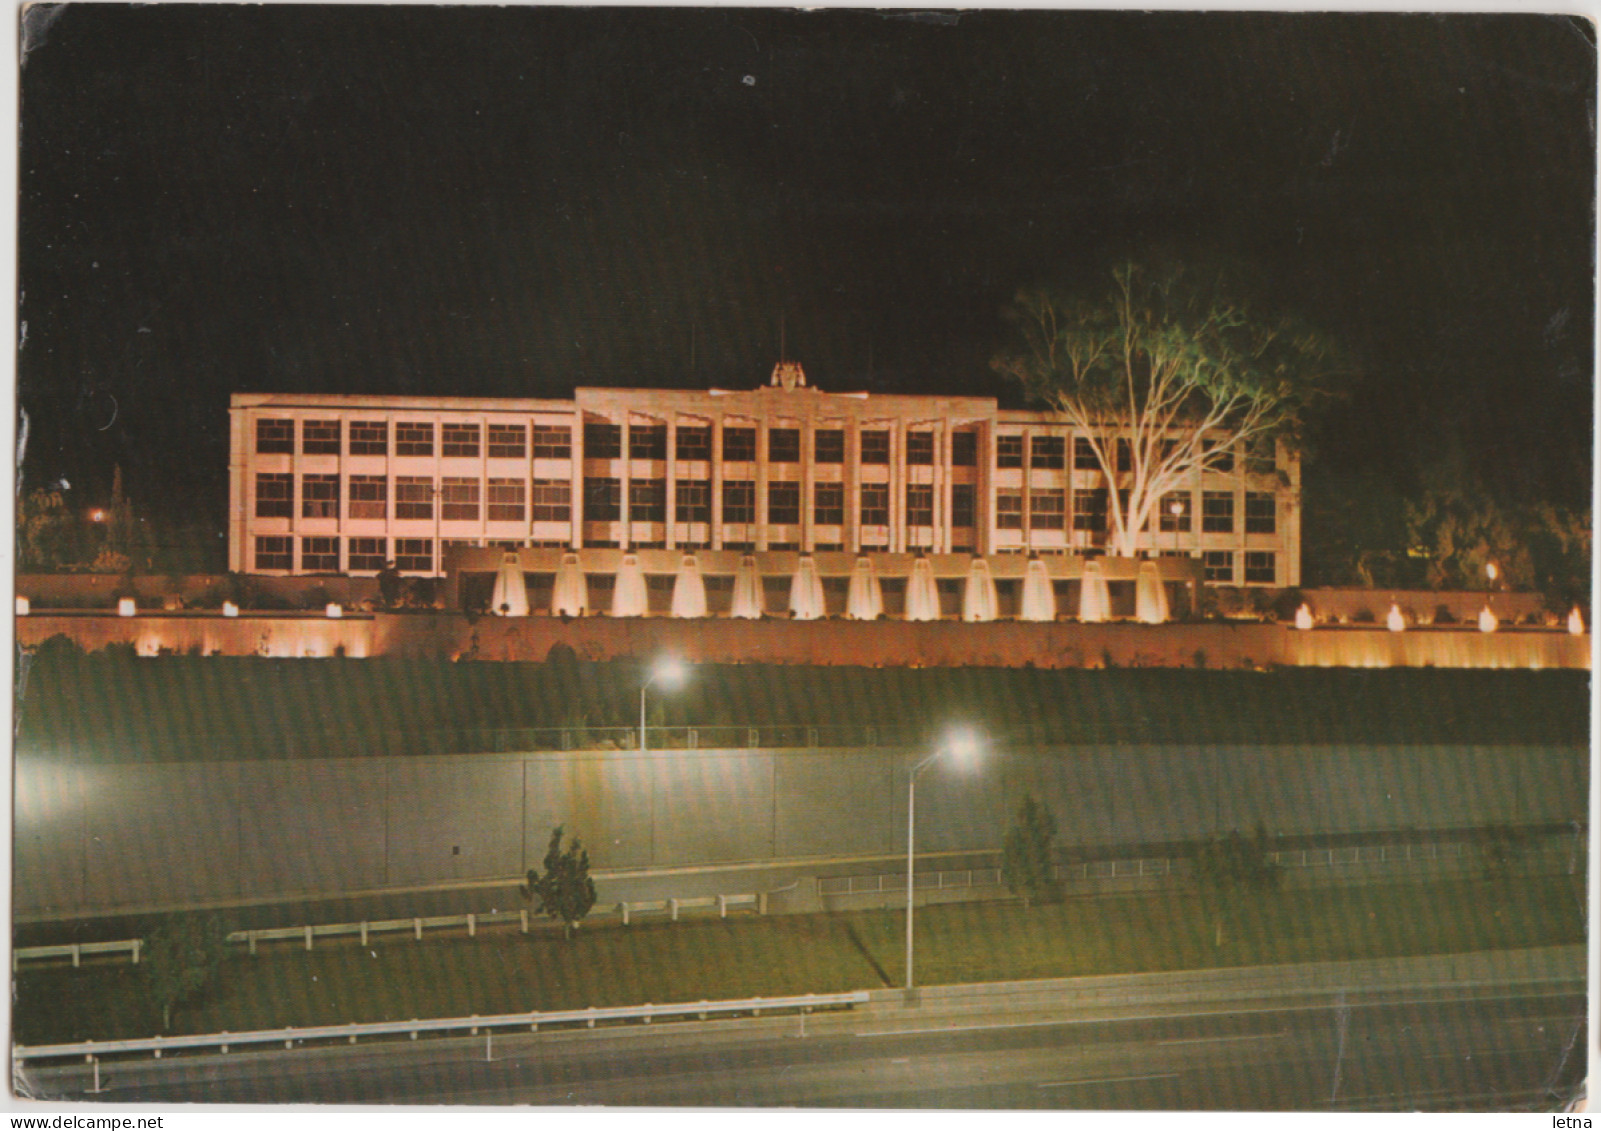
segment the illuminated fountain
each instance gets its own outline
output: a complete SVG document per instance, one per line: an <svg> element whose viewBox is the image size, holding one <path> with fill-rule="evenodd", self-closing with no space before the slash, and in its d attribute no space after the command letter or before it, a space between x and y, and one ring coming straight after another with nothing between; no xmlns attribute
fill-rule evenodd
<svg viewBox="0 0 1601 1131"><path fill-rule="evenodd" d="M1499 620L1486 603L1478 616L1478 629L1484 633L1494 633L1499 625Z"/></svg>
<svg viewBox="0 0 1601 1131"><path fill-rule="evenodd" d="M704 581L699 569L698 560L694 554L687 554L682 557L675 579L672 596L671 615L676 618L703 618L708 614Z"/></svg>
<svg viewBox="0 0 1601 1131"><path fill-rule="evenodd" d="M1575 605L1567 617L1567 630L1569 634L1576 636L1582 636L1586 630L1580 609Z"/></svg>
<svg viewBox="0 0 1601 1131"><path fill-rule="evenodd" d="M1087 623L1097 623L1106 621L1110 614L1109 593L1101 562L1096 558L1085 562L1081 584L1078 620Z"/></svg>
<svg viewBox="0 0 1601 1131"><path fill-rule="evenodd" d="M119 599L117 609L119 617L134 617L137 613L136 601L130 597L124 597Z"/></svg>
<svg viewBox="0 0 1601 1131"><path fill-rule="evenodd" d="M222 616L226 618L237 618L239 615L239 609L238 605L231 601L224 601L222 607Z"/></svg>
<svg viewBox="0 0 1601 1131"><path fill-rule="evenodd" d="M1386 617L1386 625L1389 631L1393 633L1403 632L1406 627L1404 616L1399 609L1397 604L1392 603Z"/></svg>
<svg viewBox="0 0 1601 1131"><path fill-rule="evenodd" d="M330 619L342 619L343 615L343 607L337 603L328 603L325 608L325 618Z"/></svg>
<svg viewBox="0 0 1601 1131"><path fill-rule="evenodd" d="M1304 631L1311 630L1315 624L1312 612L1307 604L1303 602L1298 607L1295 614L1294 623L1296 629Z"/></svg>
<svg viewBox="0 0 1601 1131"><path fill-rule="evenodd" d="M1147 559L1140 563L1136 581L1136 617L1141 623L1160 624L1169 620L1169 609L1166 591L1160 577L1157 561Z"/></svg>
<svg viewBox="0 0 1601 1131"><path fill-rule="evenodd" d="M940 613L938 589L933 575L930 561L924 557L918 557L914 562L906 591L904 619L908 621L930 621L939 619Z"/></svg>
<svg viewBox="0 0 1601 1131"><path fill-rule="evenodd" d="M825 612L822 585L817 572L814 558L808 554L800 558L798 569L792 578L789 603L792 617L797 620L813 620L822 617Z"/></svg>
<svg viewBox="0 0 1601 1131"><path fill-rule="evenodd" d="M851 619L862 620L875 620L882 614L883 608L881 587L871 559L861 555L854 564L848 587L846 616Z"/></svg>
<svg viewBox="0 0 1601 1131"><path fill-rule="evenodd" d="M1035 558L1028 561L1022 587L1019 620L1034 622L1054 622L1057 614L1055 592L1043 561Z"/></svg>
<svg viewBox="0 0 1601 1131"><path fill-rule="evenodd" d="M744 619L759 619L763 614L763 593L761 580L754 555L743 555L734 579L730 617Z"/></svg>
<svg viewBox="0 0 1601 1131"><path fill-rule="evenodd" d="M29 598L25 596L20 595L15 598L15 612L17 616L26 616L30 615L31 608Z"/></svg>
<svg viewBox="0 0 1601 1131"><path fill-rule="evenodd" d="M530 612L526 583L517 552L504 553L496 574L492 593L490 610L493 614L512 617L527 617Z"/></svg>
<svg viewBox="0 0 1601 1131"><path fill-rule="evenodd" d="M996 618L998 605L996 587L985 559L975 556L972 560L963 595L962 620L969 622L989 622Z"/></svg>
<svg viewBox="0 0 1601 1131"><path fill-rule="evenodd" d="M637 554L625 552L615 578L611 613L612 617L638 617L648 614L648 603L645 579Z"/></svg>
<svg viewBox="0 0 1601 1131"><path fill-rule="evenodd" d="M587 582L576 553L569 552L563 555L554 579L552 595L552 613L556 615L583 616L587 609Z"/></svg>

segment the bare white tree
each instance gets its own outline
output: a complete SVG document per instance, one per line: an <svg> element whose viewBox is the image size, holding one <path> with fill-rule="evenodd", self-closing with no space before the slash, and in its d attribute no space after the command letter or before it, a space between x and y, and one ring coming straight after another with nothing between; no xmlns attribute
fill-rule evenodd
<svg viewBox="0 0 1601 1131"><path fill-rule="evenodd" d="M1244 303L1229 297L1226 278L1201 280L1180 269L1153 276L1132 263L1113 271L1115 286L1106 298L1092 302L1038 290L1019 293L1011 313L1020 341L993 359L992 366L1061 413L1093 450L1106 480L1110 551L1117 556L1133 556L1138 533L1152 520L1163 497L1201 470L1226 468L1234 456L1297 434L1306 410L1325 395L1338 367L1336 353L1324 338L1292 318L1258 319Z"/></svg>

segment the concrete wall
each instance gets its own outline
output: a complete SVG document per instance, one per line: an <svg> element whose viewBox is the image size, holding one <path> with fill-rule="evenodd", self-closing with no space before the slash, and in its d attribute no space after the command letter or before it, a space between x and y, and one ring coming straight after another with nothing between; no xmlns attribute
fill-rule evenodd
<svg viewBox="0 0 1601 1131"><path fill-rule="evenodd" d="M23 751L16 769L14 911L21 916L66 915L106 910L510 878L539 865L554 824L582 837L598 869L664 867L819 856L894 855L904 848L907 753L900 750L815 750L599 751L233 763L70 767ZM1204 836L1262 822L1272 833L1301 834L1583 820L1588 789L1587 752L1581 747L1150 747L1013 751L966 775L931 766L918 780L918 846L925 852L995 850L1022 796L1032 791L1055 812L1062 845L1119 845Z"/></svg>
<svg viewBox="0 0 1601 1131"><path fill-rule="evenodd" d="M1121 667L1268 666L1539 668L1590 668L1590 636L1545 629L1521 629L1485 634L1470 626L1393 633L1379 628L1337 627L1302 632L1283 625L1255 622L1141 624L898 622L814 621L587 617L570 621L550 617L469 619L451 614L372 615L330 620L322 616L258 615L229 619L207 615L136 616L82 615L30 615L14 618L18 642L29 647L61 634L90 651L126 641L148 656L162 652L286 657L349 656L451 657L491 661L543 661L558 642L593 661L672 651L693 662L938 667L983 666L1062 668L1099 667L1109 662Z"/></svg>

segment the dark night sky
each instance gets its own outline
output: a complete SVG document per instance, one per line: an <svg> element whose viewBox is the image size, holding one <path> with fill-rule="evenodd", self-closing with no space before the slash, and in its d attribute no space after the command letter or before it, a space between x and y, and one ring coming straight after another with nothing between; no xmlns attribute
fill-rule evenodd
<svg viewBox="0 0 1601 1131"><path fill-rule="evenodd" d="M1320 459L1405 474L1417 437L1455 436L1512 491L1575 501L1587 498L1590 469L1595 46L1587 23L1561 17L978 13L927 18L856 12L69 6L34 35L22 76L20 399L32 422L25 483L61 477L104 492L117 462L142 512L221 519L226 500L226 395L237 390L564 396L577 384L751 387L766 380L785 317L789 350L823 388L1007 394L985 363L1005 335L1001 309L1020 284L1072 278L1115 254L1158 248L1251 261L1274 293L1342 339L1363 373L1319 440Z"/></svg>

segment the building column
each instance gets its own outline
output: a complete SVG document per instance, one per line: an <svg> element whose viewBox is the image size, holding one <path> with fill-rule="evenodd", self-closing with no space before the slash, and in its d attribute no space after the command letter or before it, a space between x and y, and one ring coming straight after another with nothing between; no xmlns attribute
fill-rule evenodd
<svg viewBox="0 0 1601 1131"><path fill-rule="evenodd" d="M759 419L756 424L755 481L756 550L766 551L769 544L769 518L768 495L769 471L769 441L770 419Z"/></svg>
<svg viewBox="0 0 1601 1131"><path fill-rule="evenodd" d="M801 526L801 543L803 552L812 553L815 549L816 538L815 529L815 435L816 427L814 415L808 411L801 423L801 505L800 510Z"/></svg>
<svg viewBox="0 0 1601 1131"><path fill-rule="evenodd" d="M951 553L953 540L952 503L953 458L952 453L954 426L951 420L947 419L936 426L936 457L934 474L935 490L935 529L934 550L940 553Z"/></svg>
<svg viewBox="0 0 1601 1131"><path fill-rule="evenodd" d="M584 497L584 421L582 409L574 413L571 442L572 464L572 482L570 494L570 505L572 530L571 543L574 550L580 550L583 546ZM532 497L530 492L530 507L532 504Z"/></svg>
<svg viewBox="0 0 1601 1131"><path fill-rule="evenodd" d="M675 528L677 515L676 508L676 453L677 415L673 412L667 412L665 421L666 437L666 450L664 490L665 545L668 550L676 548Z"/></svg>
<svg viewBox="0 0 1601 1131"><path fill-rule="evenodd" d="M720 550L724 544L723 500L723 447L724 415L719 413L712 419L711 432L711 449L709 454L711 526L710 531L710 541L713 549Z"/></svg>
<svg viewBox="0 0 1601 1131"><path fill-rule="evenodd" d="M889 429L889 496L890 552L906 553L907 545L905 494L908 479L905 461L905 446L906 424L904 418L896 417Z"/></svg>
<svg viewBox="0 0 1601 1131"><path fill-rule="evenodd" d="M1025 555L1034 551L1032 543L1032 469L1031 465L1033 433L1025 428L1023 435L1023 448L1021 476L1022 482L1022 538Z"/></svg>
<svg viewBox="0 0 1601 1131"><path fill-rule="evenodd" d="M621 422L620 439L621 473L619 477L620 487L619 513L621 520L621 531L618 544L622 550L630 549L632 532L631 504L630 493L632 477L631 436L631 418L629 413L625 411Z"/></svg>
<svg viewBox="0 0 1601 1131"><path fill-rule="evenodd" d="M975 480L975 553L988 556L994 553L995 491L994 465L995 461L995 423L992 419L980 423L977 430Z"/></svg>

